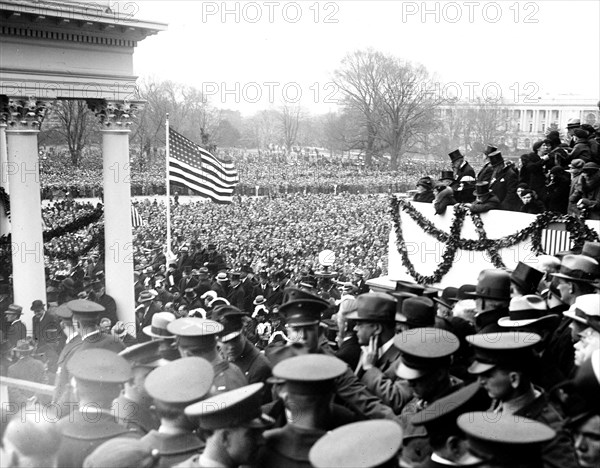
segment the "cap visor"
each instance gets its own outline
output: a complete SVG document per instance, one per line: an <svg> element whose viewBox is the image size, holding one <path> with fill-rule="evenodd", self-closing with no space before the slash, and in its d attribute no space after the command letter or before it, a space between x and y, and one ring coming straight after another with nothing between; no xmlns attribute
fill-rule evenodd
<svg viewBox="0 0 600 468"><path fill-rule="evenodd" d="M264 414L248 422L242 424L239 426L243 427L259 429L267 429L273 427L275 424L275 420L272 418Z"/></svg>
<svg viewBox="0 0 600 468"><path fill-rule="evenodd" d="M479 361L475 361L469 366L468 371L471 374L481 374L497 366L496 365L496 364L485 363L477 362Z"/></svg>
<svg viewBox="0 0 600 468"><path fill-rule="evenodd" d="M427 372L417 369L411 368L407 366L402 362L401 362L396 371L396 375L400 378L406 380L413 380L424 376Z"/></svg>

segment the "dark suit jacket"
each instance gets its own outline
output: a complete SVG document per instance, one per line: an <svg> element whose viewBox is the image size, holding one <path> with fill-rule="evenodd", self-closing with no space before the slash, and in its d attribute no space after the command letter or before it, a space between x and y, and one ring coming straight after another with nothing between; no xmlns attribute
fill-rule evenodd
<svg viewBox="0 0 600 468"><path fill-rule="evenodd" d="M356 334L352 334L349 338L343 341L339 349L336 353L336 357L337 357L347 363L350 369L356 369L360 358L361 350Z"/></svg>
<svg viewBox="0 0 600 468"><path fill-rule="evenodd" d="M247 379L249 384L261 382L265 383L267 379L271 376L271 365L267 358L251 343L247 340L241 356L232 362L237 366L238 366Z"/></svg>
<svg viewBox="0 0 600 468"><path fill-rule="evenodd" d="M275 290L270 292L270 294L266 298L267 302L266 303L268 308L270 309L274 307L275 305L279 305L282 303L283 297L283 289L280 287Z"/></svg>
<svg viewBox="0 0 600 468"><path fill-rule="evenodd" d="M86 457L100 445L108 440L117 437L127 437L138 438L138 435L117 422L108 409L99 414L91 413L85 415L76 409L57 423L57 427L62 436L61 444L58 453L58 466L66 468L81 468Z"/></svg>
<svg viewBox="0 0 600 468"><path fill-rule="evenodd" d="M138 311L139 317L136 317L137 327L136 337L139 343L149 341L150 337L143 333L143 328L147 326L151 325L153 315L156 313L161 311L160 307L154 302L151 302L147 309L141 309Z"/></svg>
<svg viewBox="0 0 600 468"><path fill-rule="evenodd" d="M519 181L518 180L518 175L512 166L507 165L496 174L492 176L490 183L490 189L498 198L500 202L500 209L511 211L519 211L521 205L520 200L516 192Z"/></svg>
<svg viewBox="0 0 600 468"><path fill-rule="evenodd" d="M38 317L34 315L32 321L33 337L39 348L47 344L56 344L62 334L59 318L47 311L46 311L41 321Z"/></svg>

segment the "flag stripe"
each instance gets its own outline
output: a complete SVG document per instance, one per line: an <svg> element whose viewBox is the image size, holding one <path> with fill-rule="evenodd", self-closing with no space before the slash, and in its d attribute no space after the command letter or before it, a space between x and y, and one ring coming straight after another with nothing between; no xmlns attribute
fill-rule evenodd
<svg viewBox="0 0 600 468"><path fill-rule="evenodd" d="M143 225L143 220L136 208L132 203L131 208L131 217L132 227L135 228L139 227L139 226Z"/></svg>
<svg viewBox="0 0 600 468"><path fill-rule="evenodd" d="M239 181L238 175L233 162L224 162L220 161L207 151L170 128L169 133L169 176L172 181L179 183L218 203L231 203L234 187Z"/></svg>

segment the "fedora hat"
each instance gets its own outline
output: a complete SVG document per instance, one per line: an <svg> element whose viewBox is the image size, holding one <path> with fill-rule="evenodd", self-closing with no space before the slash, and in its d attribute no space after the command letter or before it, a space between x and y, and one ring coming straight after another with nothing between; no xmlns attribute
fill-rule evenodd
<svg viewBox="0 0 600 468"><path fill-rule="evenodd" d="M366 293L358 296L355 305L355 310L346 316L348 320L375 322L394 322L396 310L396 300L388 294L382 293Z"/></svg>
<svg viewBox="0 0 600 468"><path fill-rule="evenodd" d="M454 304L458 301L458 289L454 287L446 287L442 292L441 297L434 297L433 300L438 303L450 309L452 308Z"/></svg>
<svg viewBox="0 0 600 468"><path fill-rule="evenodd" d="M600 276L600 267L597 261L590 257L582 255L565 255L562 260L559 272L557 273L552 273L553 276L571 281L591 283L598 279Z"/></svg>
<svg viewBox="0 0 600 468"><path fill-rule="evenodd" d="M593 328L597 331L600 331L600 295L596 294L585 294L576 298L574 302L567 311L563 312L563 315L582 324Z"/></svg>
<svg viewBox="0 0 600 468"><path fill-rule="evenodd" d="M487 269L480 273L476 287L475 292L466 292L465 295L472 297L480 297L484 298L509 301L511 296L510 291L510 276L505 270Z"/></svg>
<svg viewBox="0 0 600 468"><path fill-rule="evenodd" d="M18 340L15 347L13 348L15 352L24 353L31 353L35 348L32 343L29 339L24 339L22 340Z"/></svg>
<svg viewBox="0 0 600 468"><path fill-rule="evenodd" d="M397 313L395 318L397 322L404 323L414 328L419 327L433 327L435 323L435 310L434 303L429 297L409 297L403 301L401 310Z"/></svg>
<svg viewBox="0 0 600 468"><path fill-rule="evenodd" d="M153 315L151 321L151 325L147 326L143 328L143 333L151 337L161 339L174 339L175 337L172 333L167 330L167 325L176 319L175 315L169 312L158 312Z"/></svg>
<svg viewBox="0 0 600 468"><path fill-rule="evenodd" d="M496 152L499 149L496 147L488 144L486 148L483 152L486 156L487 156L492 153Z"/></svg>
<svg viewBox="0 0 600 468"><path fill-rule="evenodd" d="M555 314L548 314L548 309L546 301L542 298L534 294L522 296L511 299L509 306L509 316L500 318L497 323L502 327L521 327L549 320L560 320Z"/></svg>

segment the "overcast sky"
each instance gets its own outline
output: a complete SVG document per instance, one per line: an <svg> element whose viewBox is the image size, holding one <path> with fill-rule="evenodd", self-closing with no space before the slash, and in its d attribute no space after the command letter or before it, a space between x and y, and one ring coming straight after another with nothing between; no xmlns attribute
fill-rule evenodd
<svg viewBox="0 0 600 468"><path fill-rule="evenodd" d="M296 101L314 112L335 110L336 94L330 78L346 53L368 47L425 65L440 80L440 93L459 92L466 98L485 89L486 96L493 97L499 88L505 99L522 101L527 96L535 98L570 93L593 100L600 100L600 1L470 1L461 2L349 1L249 2L136 0L137 18L168 23L168 30L146 39L139 44L134 56L135 72L139 75L179 81L204 90L214 106L239 110L248 115L262 109Z"/></svg>

